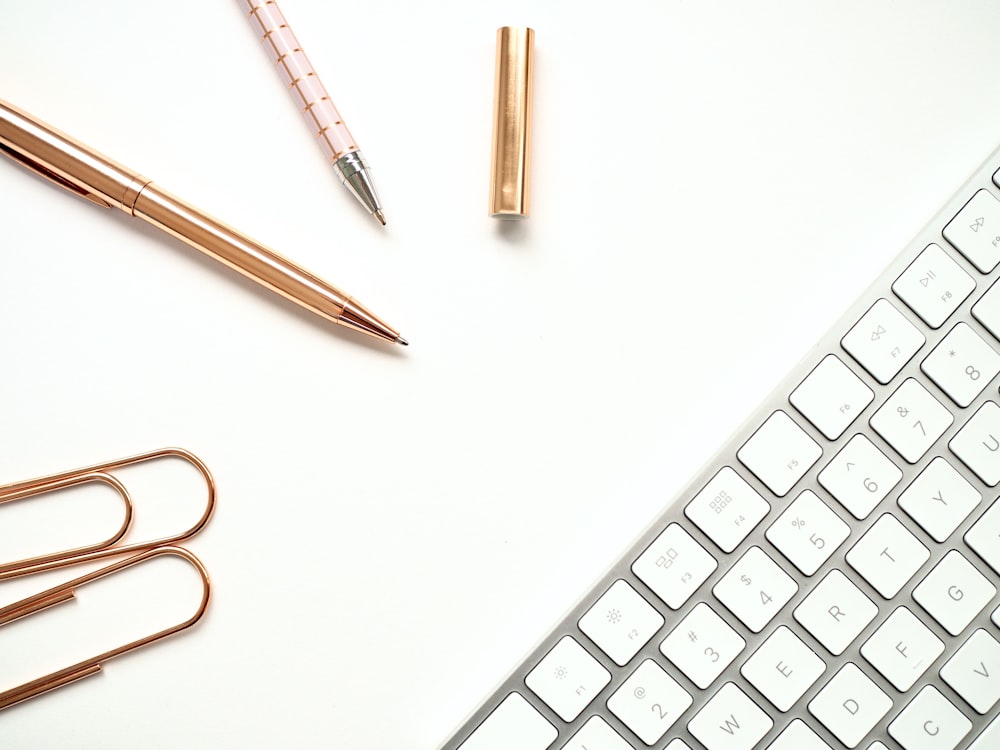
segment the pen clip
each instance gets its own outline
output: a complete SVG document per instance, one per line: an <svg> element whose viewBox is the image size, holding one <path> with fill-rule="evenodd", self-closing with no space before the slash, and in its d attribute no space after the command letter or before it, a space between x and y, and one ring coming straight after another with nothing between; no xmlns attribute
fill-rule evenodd
<svg viewBox="0 0 1000 750"><path fill-rule="evenodd" d="M38 175L96 204L106 208L114 207L96 195L85 190L78 185L66 179L20 152L0 143L0 150L7 156Z"/></svg>

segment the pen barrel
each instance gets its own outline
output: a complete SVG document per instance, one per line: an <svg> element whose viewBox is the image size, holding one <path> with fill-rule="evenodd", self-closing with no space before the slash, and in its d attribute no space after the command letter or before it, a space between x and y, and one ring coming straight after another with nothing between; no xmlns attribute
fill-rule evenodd
<svg viewBox="0 0 1000 750"><path fill-rule="evenodd" d="M116 207L129 212L132 201L148 180L132 170L85 146L71 137L0 99L0 145L7 154L42 176L94 202L107 207Z"/></svg>
<svg viewBox="0 0 1000 750"><path fill-rule="evenodd" d="M310 311L336 323L344 323L343 314L352 303L350 298L323 280L259 243L155 185L149 182L134 201L132 213L245 276Z"/></svg>
<svg viewBox="0 0 1000 750"><path fill-rule="evenodd" d="M271 59L297 105L301 110L308 126L315 135L326 158L334 165L344 155L359 149L278 6L273 0L240 0Z"/></svg>

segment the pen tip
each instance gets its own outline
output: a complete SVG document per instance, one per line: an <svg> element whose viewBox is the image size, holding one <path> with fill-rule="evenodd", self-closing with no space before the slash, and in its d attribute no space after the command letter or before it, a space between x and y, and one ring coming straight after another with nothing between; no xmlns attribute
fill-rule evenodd
<svg viewBox="0 0 1000 750"><path fill-rule="evenodd" d="M409 346L409 342L404 338L401 336L397 336L396 343L398 343L404 346Z"/></svg>
<svg viewBox="0 0 1000 750"><path fill-rule="evenodd" d="M374 213L375 218L384 226L386 225L385 215L381 209L377 209Z"/></svg>

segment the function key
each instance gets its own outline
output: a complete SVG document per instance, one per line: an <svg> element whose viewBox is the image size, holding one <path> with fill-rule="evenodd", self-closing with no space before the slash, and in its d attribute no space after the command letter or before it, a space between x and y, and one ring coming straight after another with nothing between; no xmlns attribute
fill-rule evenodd
<svg viewBox="0 0 1000 750"><path fill-rule="evenodd" d="M948 224L943 231L943 236L982 273L990 273L1000 261L1000 202L985 189L980 189Z"/></svg>
<svg viewBox="0 0 1000 750"><path fill-rule="evenodd" d="M672 609L679 609L717 567L717 561L677 523L669 525L632 565L632 572Z"/></svg>
<svg viewBox="0 0 1000 750"><path fill-rule="evenodd" d="M558 715L566 722L574 720L598 694L611 679L611 674L571 636L564 636L546 655L525 678L525 684Z"/></svg>
<svg viewBox="0 0 1000 750"><path fill-rule="evenodd" d="M784 496L822 455L822 448L784 412L779 410L773 413L739 450L736 455L744 465L779 497Z"/></svg>
<svg viewBox="0 0 1000 750"><path fill-rule="evenodd" d="M831 354L824 358L820 363L790 395L789 400L812 424L830 440L836 440L874 398L873 392L837 357Z"/></svg>
<svg viewBox="0 0 1000 750"><path fill-rule="evenodd" d="M664 624L664 618L624 580L617 580L579 621L579 627L605 654L620 666L625 665L639 650Z"/></svg>
<svg viewBox="0 0 1000 750"><path fill-rule="evenodd" d="M925 248L918 257L892 285L893 291L932 328L939 328L976 287L975 281L938 245L933 243Z"/></svg>
<svg viewBox="0 0 1000 750"><path fill-rule="evenodd" d="M893 304L884 299L879 299L855 325L841 341L842 346L880 383L887 384L925 343L925 337Z"/></svg>
<svg viewBox="0 0 1000 750"><path fill-rule="evenodd" d="M769 512L770 506L749 484L730 467L723 467L685 508L685 514L725 552L732 552L750 532Z"/></svg>

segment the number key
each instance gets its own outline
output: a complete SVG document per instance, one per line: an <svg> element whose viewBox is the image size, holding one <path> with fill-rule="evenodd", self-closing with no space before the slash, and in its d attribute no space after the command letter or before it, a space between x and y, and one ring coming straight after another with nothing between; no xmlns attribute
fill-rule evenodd
<svg viewBox="0 0 1000 750"><path fill-rule="evenodd" d="M744 640L704 602L699 602L660 645L661 652L676 666L684 672L693 683L702 689L706 689L736 657L746 645Z"/></svg>
<svg viewBox="0 0 1000 750"><path fill-rule="evenodd" d="M714 595L753 632L760 632L792 597L798 590L797 584L764 552L758 547L751 547L713 588Z"/></svg>
<svg viewBox="0 0 1000 750"><path fill-rule="evenodd" d="M766 532L766 537L805 575L812 576L848 536L851 528L838 516L811 490L804 490Z"/></svg>
<svg viewBox="0 0 1000 750"><path fill-rule="evenodd" d="M965 323L958 323L923 362L920 368L958 405L965 408L978 396L1000 371L1000 355Z"/></svg>
<svg viewBox="0 0 1000 750"><path fill-rule="evenodd" d="M608 709L613 713L647 745L655 745L692 703L692 698L680 685L652 660L645 660L607 701Z"/></svg>
<svg viewBox="0 0 1000 750"><path fill-rule="evenodd" d="M953 415L919 383L910 377L897 389L870 420L871 426L909 463L916 463L953 422Z"/></svg>
<svg viewBox="0 0 1000 750"><path fill-rule="evenodd" d="M819 474L818 481L828 491L853 515L860 520L866 518L899 482L903 476L898 467L867 438L862 435L856 435Z"/></svg>

